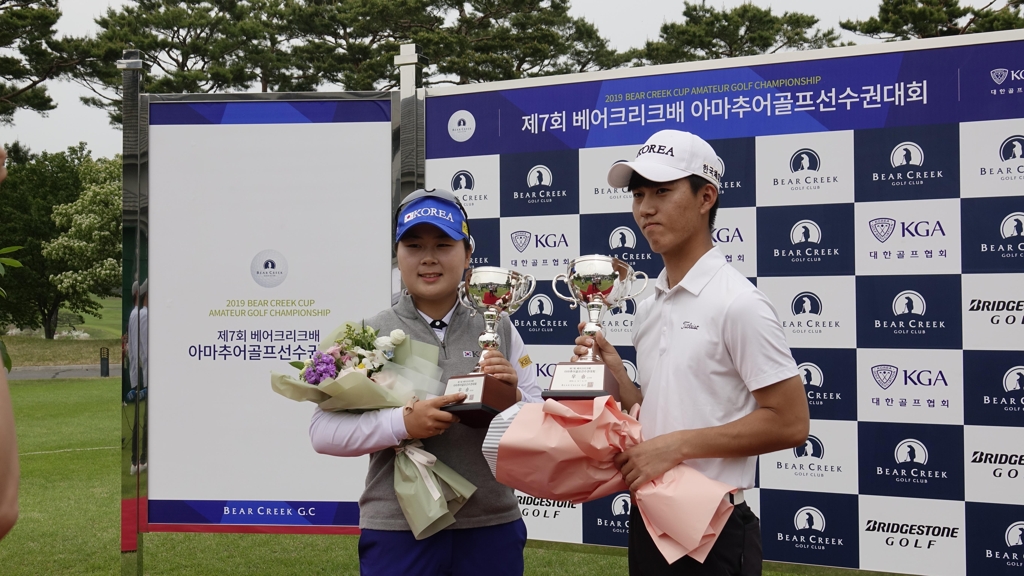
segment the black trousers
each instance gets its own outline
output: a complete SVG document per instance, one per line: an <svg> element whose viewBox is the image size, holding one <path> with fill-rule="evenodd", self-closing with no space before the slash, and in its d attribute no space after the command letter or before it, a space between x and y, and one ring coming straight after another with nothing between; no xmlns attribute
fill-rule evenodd
<svg viewBox="0 0 1024 576"><path fill-rule="evenodd" d="M762 572L762 550L759 520L745 502L736 506L703 564L688 556L681 558L671 565L664 558L649 534L637 507L633 505L630 516L629 553L628 559L630 576L760 576Z"/></svg>

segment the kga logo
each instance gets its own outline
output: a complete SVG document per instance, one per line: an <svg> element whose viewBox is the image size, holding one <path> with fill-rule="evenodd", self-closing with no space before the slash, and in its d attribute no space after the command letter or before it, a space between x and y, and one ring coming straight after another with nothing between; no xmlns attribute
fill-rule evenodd
<svg viewBox="0 0 1024 576"><path fill-rule="evenodd" d="M815 507L806 506L799 509L794 516L793 522L795 533L789 534L781 532L777 532L777 542L793 542L794 548L810 550L825 550L830 546L844 546L843 538L828 537L824 536L826 522L823 513Z"/></svg>
<svg viewBox="0 0 1024 576"><path fill-rule="evenodd" d="M613 250L623 248L628 248L632 249L636 247L636 236L632 229L626 226L620 226L612 231L609 237L609 247Z"/></svg>
<svg viewBox="0 0 1024 576"><path fill-rule="evenodd" d="M905 221L907 222L900 222L901 237L905 238L909 237L914 238L921 237L946 236L944 229L940 221L936 221L933 223L929 221ZM889 218L879 218L869 221L869 228L873 235L878 241L883 243L887 241L896 228L896 220Z"/></svg>
<svg viewBox="0 0 1024 576"><path fill-rule="evenodd" d="M800 220L791 228L790 238L793 245L808 243L819 244L821 240L821 229L813 220Z"/></svg>
<svg viewBox="0 0 1024 576"><path fill-rule="evenodd" d="M549 186L553 185L553 178L552 173L549 168L543 165L537 165L530 169L527 178L527 183L529 188Z"/></svg>
<svg viewBox="0 0 1024 576"><path fill-rule="evenodd" d="M1015 366L1006 372L1003 379L1003 387L1006 392L1020 391L1024 391L1024 366Z"/></svg>
<svg viewBox="0 0 1024 576"><path fill-rule="evenodd" d="M939 370L933 374L932 370L909 370L903 369L903 386L924 386L928 387L942 385L948 387L948 382L943 372ZM901 370L892 365L878 365L871 368L872 376L875 381L883 390L887 390L895 381Z"/></svg>
<svg viewBox="0 0 1024 576"><path fill-rule="evenodd" d="M451 183L451 188L453 192L472 191L475 189L475 179L471 172L464 170L460 170L454 174Z"/></svg>
<svg viewBox="0 0 1024 576"><path fill-rule="evenodd" d="M741 228L732 228L724 227L722 228L715 228L712 233L712 236L715 243L745 242L740 229Z"/></svg>
<svg viewBox="0 0 1024 576"><path fill-rule="evenodd" d="M813 435L808 435L806 442L802 445L792 449L796 458L810 457L818 459L822 459L824 455L824 446L820 439Z"/></svg>
<svg viewBox="0 0 1024 576"><path fill-rule="evenodd" d="M869 227L872 234L878 241L883 243L887 241L895 229L896 220L889 218L879 218L869 221Z"/></svg>
<svg viewBox="0 0 1024 576"><path fill-rule="evenodd" d="M898 374L898 369L896 366L888 365L876 365L871 368L871 372L874 380L883 390L887 390L895 381Z"/></svg>
<svg viewBox="0 0 1024 576"><path fill-rule="evenodd" d="M631 509L631 502L629 494L619 494L612 500L611 507L612 515L617 517L622 516L629 516Z"/></svg>
<svg viewBox="0 0 1024 576"><path fill-rule="evenodd" d="M475 132L476 124L474 116L469 112L465 110L458 110L450 118L448 122L448 129L450 137L457 142L464 142L471 138Z"/></svg>
<svg viewBox="0 0 1024 576"><path fill-rule="evenodd" d="M1024 69L1020 70L1011 71L1005 68L998 68L990 71L990 75L993 81L998 85L1002 85L1008 77L1012 80L1018 81L1024 79Z"/></svg>
<svg viewBox="0 0 1024 576"><path fill-rule="evenodd" d="M283 254L274 250L264 250L257 254L251 262L250 268L251 274L255 282L262 287L271 288L275 287L283 283L287 276L288 272L288 264Z"/></svg>
<svg viewBox="0 0 1024 576"><path fill-rule="evenodd" d="M547 295L541 294L535 294L530 300L528 306L528 311L530 316L534 316L539 314L549 316L553 315L553 304L551 299Z"/></svg>
<svg viewBox="0 0 1024 576"><path fill-rule="evenodd" d="M814 315L821 315L822 311L822 303L819 297L812 292L801 292L794 297L791 306L791 311L794 316L798 316L807 314Z"/></svg>
<svg viewBox="0 0 1024 576"><path fill-rule="evenodd" d="M915 143L907 141L899 144L891 151L890 158L891 166L894 168L905 166L922 166L924 163L924 153L921 147Z"/></svg>
<svg viewBox="0 0 1024 576"><path fill-rule="evenodd" d="M516 231L511 234L511 238L514 246L520 253L524 252L529 246L532 237L532 233L525 231Z"/></svg>
<svg viewBox="0 0 1024 576"><path fill-rule="evenodd" d="M794 173L812 171L816 172L820 170L821 163L819 155L813 150L808 148L804 148L795 152L792 156L790 162L790 170Z"/></svg>

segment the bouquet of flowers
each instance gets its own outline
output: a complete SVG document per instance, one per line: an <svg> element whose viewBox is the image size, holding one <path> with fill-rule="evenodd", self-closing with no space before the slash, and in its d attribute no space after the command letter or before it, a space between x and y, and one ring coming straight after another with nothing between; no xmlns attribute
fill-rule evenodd
<svg viewBox="0 0 1024 576"><path fill-rule="evenodd" d="M624 414L610 395L589 400L547 401L543 404L517 404L493 418L482 446L483 454L499 482L536 497L582 503L628 489L613 461L615 455L636 445L643 440L637 411ZM669 564L686 555L703 562L731 514L733 505L722 498L736 488L708 478L686 464L680 464L638 489L633 495L647 530Z"/></svg>
<svg viewBox="0 0 1024 576"><path fill-rule="evenodd" d="M442 394L446 385L439 380L442 370L438 365L439 348L413 340L399 329L383 337L372 327L347 323L334 331L323 341L310 359L290 364L300 372L297 376L271 372L271 386L275 392L291 400L315 402L322 410L360 412L390 408L410 407L416 400ZM420 440L408 440L396 447L394 482L398 501L416 538L423 539L454 523L454 516L476 490L475 486L424 449Z"/></svg>

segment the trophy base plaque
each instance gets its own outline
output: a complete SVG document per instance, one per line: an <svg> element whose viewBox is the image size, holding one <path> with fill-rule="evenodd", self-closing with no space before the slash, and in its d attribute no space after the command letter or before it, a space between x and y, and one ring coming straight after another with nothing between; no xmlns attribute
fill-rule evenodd
<svg viewBox="0 0 1024 576"><path fill-rule="evenodd" d="M487 427L495 416L516 403L516 386L485 374L470 374L449 379L444 394L466 393L467 397L463 402L444 406L441 410L452 413L458 416L461 423L476 428L482 428Z"/></svg>
<svg viewBox="0 0 1024 576"><path fill-rule="evenodd" d="M562 362L557 364L549 388L541 393L544 399L563 400L569 400L590 399L610 395L615 401L620 401L619 386L618 381L604 363L584 362Z"/></svg>

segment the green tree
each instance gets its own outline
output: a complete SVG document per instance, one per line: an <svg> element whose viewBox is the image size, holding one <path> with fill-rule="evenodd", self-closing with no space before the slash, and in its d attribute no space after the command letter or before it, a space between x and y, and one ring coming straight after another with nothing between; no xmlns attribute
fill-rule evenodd
<svg viewBox="0 0 1024 576"><path fill-rule="evenodd" d="M77 70L85 57L81 41L73 38L57 38L54 27L61 16L57 0L0 0L0 82L0 124L11 124L15 111L22 109L44 113L57 107L48 93L45 84L49 80L68 75Z"/></svg>
<svg viewBox="0 0 1024 576"><path fill-rule="evenodd" d="M118 8L108 8L107 12L95 20L101 31L85 44L91 58L79 76L81 82L96 94L82 99L86 104L107 110L112 124L120 125L122 73L115 65L127 48L139 49L143 59L150 68L145 80L145 91L152 93L203 93L246 89L254 78L243 55L251 40L243 34L244 27L252 34L252 22L258 20L263 14L250 12L250 8L264 4L232 0L137 0Z"/></svg>
<svg viewBox="0 0 1024 576"><path fill-rule="evenodd" d="M936 37L1024 28L1024 18L1020 13L1022 0L1011 0L1007 1L993 0L980 8L960 6L959 0L882 0L879 6L878 15L862 21L844 21L839 24L842 28L863 36L889 41Z"/></svg>
<svg viewBox="0 0 1024 576"><path fill-rule="evenodd" d="M0 245L24 244L17 258L23 266L4 277L4 288L8 295L8 299L0 299L0 325L12 324L25 328L43 328L47 338L54 338L59 310L63 307L74 313L97 313L100 305L85 294L65 294L50 279L75 268L63 261L47 258L42 254L43 244L58 238L60 231L52 217L54 206L76 202L83 190L82 165L92 161L84 143L58 153L33 154L17 143L8 146L9 160L9 175L3 186L3 200L0 204Z"/></svg>
<svg viewBox="0 0 1024 576"><path fill-rule="evenodd" d="M570 2L566 0L440 0L435 2L434 18L429 26L410 27L407 36L402 37L420 45L434 64L428 68L425 80L426 84L485 82L591 71L616 67L624 62L623 57L612 50L593 24L569 14Z"/></svg>
<svg viewBox="0 0 1024 576"><path fill-rule="evenodd" d="M646 46L626 53L634 65L650 65L776 53L781 51L813 49L836 46L840 35L833 29L822 30L814 27L819 23L817 17L797 12L785 12L781 16L774 14L770 8L763 8L747 3L731 9L717 9L702 2L684 2L683 21L662 24L658 41L647 41Z"/></svg>
<svg viewBox="0 0 1024 576"><path fill-rule="evenodd" d="M10 373L12 366L12 360L1 337L0 339L0 365ZM0 278L6 274L6 268L17 268L22 266L19 261L6 257L0 257ZM10 247L0 248L0 254L9 254L20 249L20 246L12 246ZM0 298L7 298L6 292L0 286Z"/></svg>
<svg viewBox="0 0 1024 576"><path fill-rule="evenodd" d="M89 294L108 294L120 289L122 277L122 169L120 155L110 159L86 160L78 167L83 188L81 194L74 202L55 206L52 215L53 220L62 232L54 240L43 243L42 255L52 262L63 262L67 269L51 276L50 280L61 293L76 298L88 298Z"/></svg>

